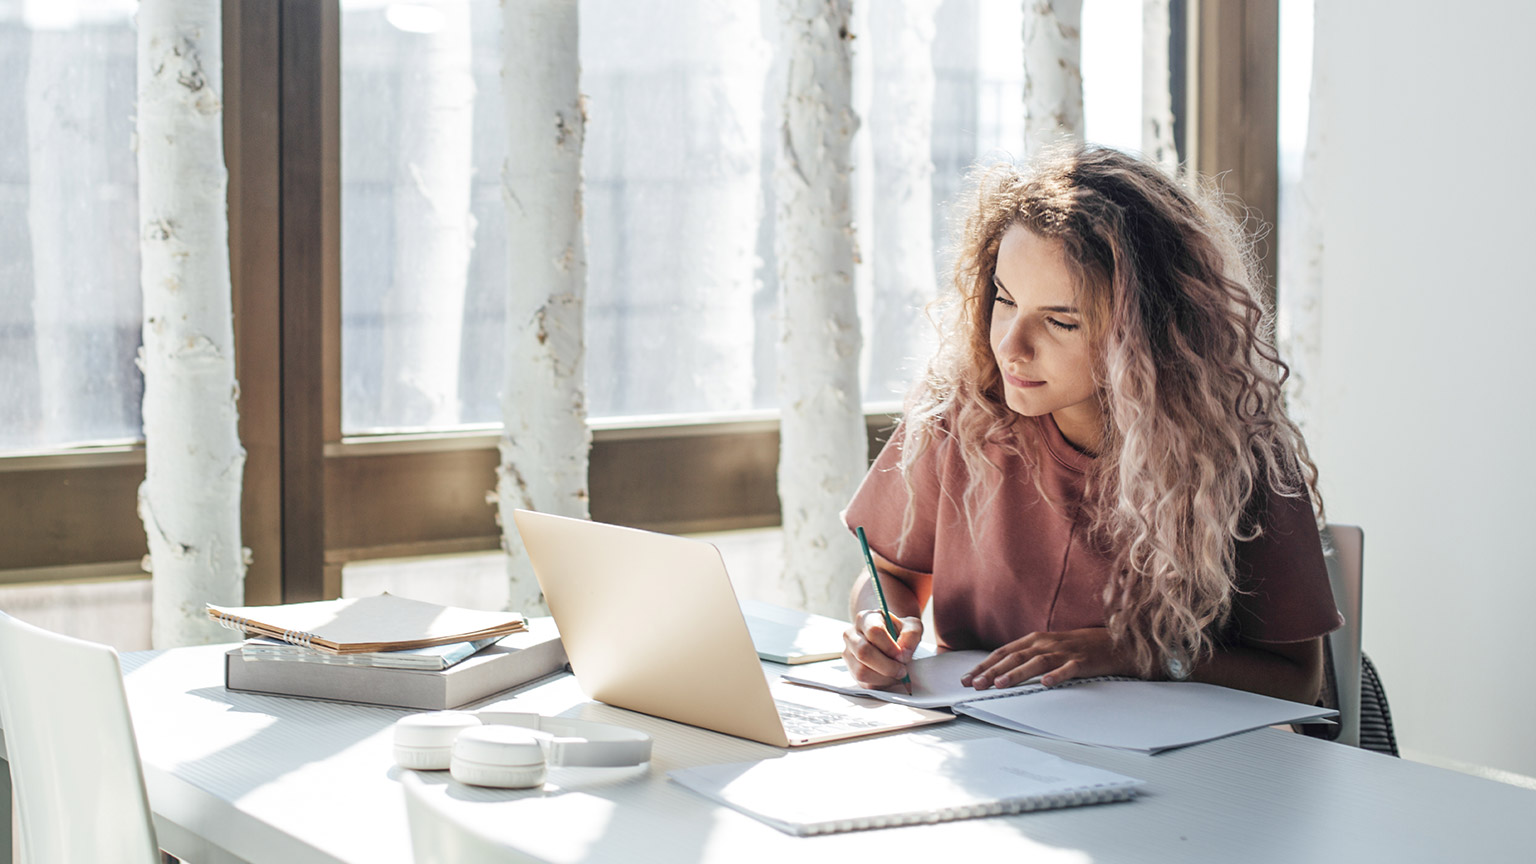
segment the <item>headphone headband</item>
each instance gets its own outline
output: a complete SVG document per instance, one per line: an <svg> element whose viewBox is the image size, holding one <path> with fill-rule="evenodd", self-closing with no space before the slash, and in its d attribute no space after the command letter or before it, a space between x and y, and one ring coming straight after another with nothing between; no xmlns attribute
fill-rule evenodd
<svg viewBox="0 0 1536 864"><path fill-rule="evenodd" d="M548 734L548 763L553 766L614 767L638 765L650 760L652 740L646 733L616 725L570 718L548 717L532 713L497 711L472 712L485 725L512 725Z"/></svg>

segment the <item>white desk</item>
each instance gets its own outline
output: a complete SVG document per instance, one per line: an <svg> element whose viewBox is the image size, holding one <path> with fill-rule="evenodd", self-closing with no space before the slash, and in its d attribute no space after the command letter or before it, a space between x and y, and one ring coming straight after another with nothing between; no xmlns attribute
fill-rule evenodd
<svg viewBox="0 0 1536 864"><path fill-rule="evenodd" d="M682 766L774 756L781 750L585 701L568 675L517 693L507 705L623 724L648 731L656 740L654 762L640 769L557 769L543 792L480 790L453 783L443 774L428 775L431 793L467 821L495 828L530 853L551 861L665 862L774 860L802 864L863 858L944 861L958 853L1043 862L1196 861L1292 862L1529 861L1536 850L1536 792L1267 729L1152 757L1018 736L1031 746L1147 780L1143 796L1132 802L927 826L795 839L666 781L665 771ZM123 655L127 688L162 846L196 862L242 861L290 864L407 864L411 858L402 791L391 758L390 725L403 711L231 693L222 688L222 646ZM913 733L953 739L1014 734L966 718Z"/></svg>

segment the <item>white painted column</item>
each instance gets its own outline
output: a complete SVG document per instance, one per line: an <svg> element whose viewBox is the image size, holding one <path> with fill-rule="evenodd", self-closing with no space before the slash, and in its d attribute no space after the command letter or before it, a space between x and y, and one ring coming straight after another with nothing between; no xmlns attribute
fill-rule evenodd
<svg viewBox="0 0 1536 864"><path fill-rule="evenodd" d="M139 491L139 508L147 533L150 554L145 566L153 572L153 645L158 648L226 640L234 635L208 619L203 604L242 604L245 557L241 546L240 507L244 453L238 438L231 288L227 235L226 171L223 158L220 0L144 0L138 9L138 152L142 294L144 307L143 342L139 362L146 378L143 410L147 476Z"/></svg>
<svg viewBox="0 0 1536 864"><path fill-rule="evenodd" d="M503 171L503 196L507 212L509 263L506 362L502 401L504 428L496 494L505 547L509 554L510 608L530 615L548 613L515 526L511 511L517 507L586 519L589 514L587 476L590 442L584 384L584 313L586 256L583 226L581 161L586 119L579 88L577 4L560 0L506 0L503 4L503 95L510 149Z"/></svg>
<svg viewBox="0 0 1536 864"><path fill-rule="evenodd" d="M1044 147L1066 140L1081 143L1084 139L1081 45L1082 0L1024 0L1023 38L1024 46L1024 95L1026 155L1032 155Z"/></svg>
<svg viewBox="0 0 1536 864"><path fill-rule="evenodd" d="M841 616L861 557L839 516L865 472L867 457L858 374L861 339L853 281L856 252L851 221L851 142L859 121L851 108L850 0L784 0L780 5L787 65L781 146L776 162L776 250L780 291L779 400L782 420L779 483L785 539L784 589L792 601L811 611Z"/></svg>
<svg viewBox="0 0 1536 864"><path fill-rule="evenodd" d="M1169 52L1170 20L1169 0L1143 0L1142 93L1142 150L1145 157L1172 171L1178 168L1178 155L1174 136Z"/></svg>

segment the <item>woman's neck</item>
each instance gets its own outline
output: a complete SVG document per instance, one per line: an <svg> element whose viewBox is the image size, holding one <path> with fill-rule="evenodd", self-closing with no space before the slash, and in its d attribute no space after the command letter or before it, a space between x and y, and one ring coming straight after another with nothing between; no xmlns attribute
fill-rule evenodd
<svg viewBox="0 0 1536 864"><path fill-rule="evenodd" d="M1092 456L1098 455L1102 441L1102 420L1097 405L1075 405L1052 412L1052 417L1065 440L1080 451Z"/></svg>

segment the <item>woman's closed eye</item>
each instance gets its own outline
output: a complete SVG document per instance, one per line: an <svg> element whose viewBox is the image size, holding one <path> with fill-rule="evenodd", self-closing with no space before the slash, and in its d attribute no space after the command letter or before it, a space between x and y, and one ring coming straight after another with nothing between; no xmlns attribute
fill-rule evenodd
<svg viewBox="0 0 1536 864"><path fill-rule="evenodd" d="M1017 303L1000 292L995 295L995 303L1003 305L1007 307L1016 307Z"/></svg>
<svg viewBox="0 0 1536 864"><path fill-rule="evenodd" d="M1047 316L1046 320L1049 324L1056 328L1066 332L1074 331L1079 329L1081 325L1061 321Z"/></svg>

